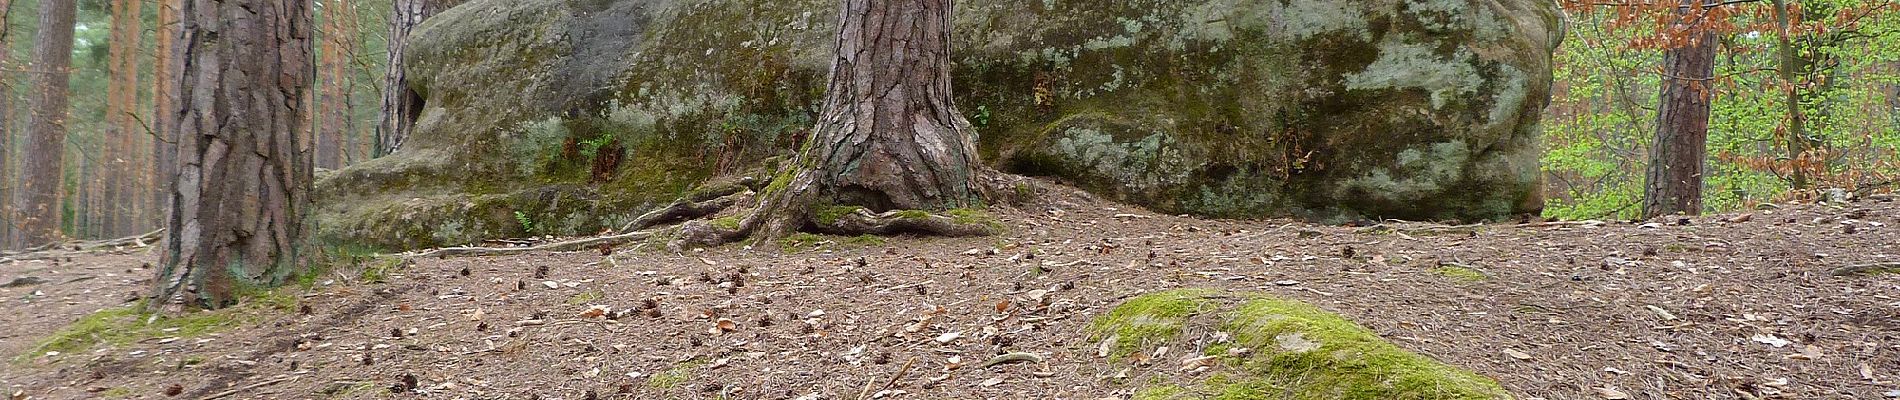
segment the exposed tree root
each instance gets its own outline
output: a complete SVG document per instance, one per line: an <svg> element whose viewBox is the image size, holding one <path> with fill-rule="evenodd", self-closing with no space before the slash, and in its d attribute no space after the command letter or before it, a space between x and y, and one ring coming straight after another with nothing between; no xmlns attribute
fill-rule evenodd
<svg viewBox="0 0 1900 400"><path fill-rule="evenodd" d="M612 247L643 240L653 236L655 232L648 230L605 236L586 238L527 247L460 247L440 248L409 255L408 258L444 258L456 256L495 256L514 255L538 252L554 252L577 251L607 247Z"/></svg>
<svg viewBox="0 0 1900 400"><path fill-rule="evenodd" d="M957 210L939 213L915 210L898 210L876 213L857 207L833 207L816 211L809 197L784 191L766 197L751 190L758 182L747 177L736 184L697 192L659 209L641 215L623 227L620 234L523 247L461 247L443 248L412 254L411 258L514 255L541 252L580 251L641 241L660 235L653 227L678 223L679 231L668 242L668 249L675 251L718 246L753 238L769 241L798 231L846 236L911 234L948 237L968 237L994 234L999 229L995 221L977 211ZM1025 178L998 174L986 174L985 184L994 194L989 197L1015 202L1027 201L1034 191ZM750 208L742 213L727 212L742 205Z"/></svg>
<svg viewBox="0 0 1900 400"><path fill-rule="evenodd" d="M1868 275L1887 273L1893 273L1900 274L1900 262L1886 262L1884 263L1879 263L1852 265L1840 267L1831 270L1830 274L1834 276L1841 277Z"/></svg>
<svg viewBox="0 0 1900 400"><path fill-rule="evenodd" d="M629 233L664 224L675 223L719 213L754 196L750 190L756 183L756 179L745 178L736 184L701 191L690 195L667 206L644 214L622 227L620 233Z"/></svg>

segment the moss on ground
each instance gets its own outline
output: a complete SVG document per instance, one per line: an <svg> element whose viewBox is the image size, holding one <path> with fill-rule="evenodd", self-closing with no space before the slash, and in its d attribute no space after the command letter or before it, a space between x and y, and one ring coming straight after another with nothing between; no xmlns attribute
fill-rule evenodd
<svg viewBox="0 0 1900 400"><path fill-rule="evenodd" d="M695 370L704 365L706 361L694 359L680 363L669 369L651 376L647 381L647 386L654 389L665 390L672 389L680 386L693 377Z"/></svg>
<svg viewBox="0 0 1900 400"><path fill-rule="evenodd" d="M1464 283L1475 283L1485 281L1489 279L1488 275L1480 271L1467 267L1455 265L1442 265L1433 269L1432 273L1452 280Z"/></svg>
<svg viewBox="0 0 1900 400"><path fill-rule="evenodd" d="M1111 311L1107 315L1092 322L1088 328L1091 341L1115 340L1110 352L1111 359L1119 359L1155 345L1172 340L1186 324L1187 319L1210 305L1207 297L1215 292L1207 290L1173 290L1144 295L1128 300Z"/></svg>
<svg viewBox="0 0 1900 400"><path fill-rule="evenodd" d="M149 339L165 337L192 338L223 331L256 320L260 310L267 308L276 309L294 308L295 297L277 292L269 292L265 295L250 297L238 306L212 311L200 311L177 316L165 316L146 311L144 302L101 310L81 318L38 342L33 348L15 358L14 362L23 362L37 358L57 354L75 354L91 350L99 346L118 346Z"/></svg>
<svg viewBox="0 0 1900 400"><path fill-rule="evenodd" d="M1134 399L1147 400L1217 399L1222 400L1288 399L1292 400L1323 399L1371 400L1376 399L1507 399L1511 398L1495 381L1406 350L1384 340L1375 333L1340 316L1305 303L1259 295L1231 295L1205 290L1172 290L1135 297L1096 320L1089 328L1093 340L1105 340L1108 335L1140 338L1132 349L1118 341L1113 354L1126 355L1139 349L1192 339L1176 337L1185 330L1217 330L1231 335L1231 342L1214 347L1250 349L1236 356L1225 351L1209 352L1227 359L1219 371L1198 382L1155 383L1138 391ZM1201 316L1217 317L1218 325L1204 327Z"/></svg>
<svg viewBox="0 0 1900 400"><path fill-rule="evenodd" d="M813 207L812 214L813 221L821 225L833 225L844 216L864 209L863 207L849 206L819 206Z"/></svg>

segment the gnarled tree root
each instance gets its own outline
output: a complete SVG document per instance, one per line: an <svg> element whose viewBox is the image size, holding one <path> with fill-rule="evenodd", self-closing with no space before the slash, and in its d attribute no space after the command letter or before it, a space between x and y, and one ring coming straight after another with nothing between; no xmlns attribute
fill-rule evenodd
<svg viewBox="0 0 1900 400"><path fill-rule="evenodd" d="M628 233L660 225L674 223L699 218L718 213L752 198L757 180L750 178L745 178L734 184L700 191L689 195L665 207L645 213L626 224L619 232Z"/></svg>

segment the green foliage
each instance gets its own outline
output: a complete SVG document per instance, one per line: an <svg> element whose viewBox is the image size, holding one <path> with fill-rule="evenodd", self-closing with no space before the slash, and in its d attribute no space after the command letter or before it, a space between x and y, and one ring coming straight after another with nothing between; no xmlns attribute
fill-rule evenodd
<svg viewBox="0 0 1900 400"><path fill-rule="evenodd" d="M1572 12L1572 28L1554 62L1557 86L1543 123L1546 152L1542 160L1548 182L1546 216L1564 219L1638 218L1650 143L1655 134L1661 50L1631 46L1632 41L1656 36L1654 24L1613 26L1615 9L1594 6ZM1798 32L1794 43L1806 66L1800 73L1801 103L1812 139L1823 144L1823 186L1848 188L1892 180L1900 171L1900 95L1894 92L1900 81L1900 23L1900 9L1888 4L1872 13L1844 12L1880 5L1885 0L1822 0L1800 2L1804 21L1823 30ZM1741 29L1722 33L1715 76L1710 93L1712 102L1704 196L1705 212L1719 212L1743 209L1800 195L1791 191L1786 143L1786 96L1776 72L1777 39L1768 13L1739 12L1733 21ZM1766 8L1765 2L1724 7ZM1855 19L1850 29L1843 17Z"/></svg>
<svg viewBox="0 0 1900 400"><path fill-rule="evenodd" d="M531 217L526 214L525 212L517 210L513 214L516 221L519 224L523 231L531 234L535 233L535 224Z"/></svg>

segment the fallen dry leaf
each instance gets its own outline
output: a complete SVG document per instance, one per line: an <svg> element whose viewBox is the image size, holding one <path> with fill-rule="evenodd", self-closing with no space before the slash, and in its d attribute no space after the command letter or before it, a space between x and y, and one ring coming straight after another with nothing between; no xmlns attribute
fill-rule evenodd
<svg viewBox="0 0 1900 400"><path fill-rule="evenodd" d="M1508 348L1503 350L1504 354L1521 361L1526 361L1532 359L1532 357L1530 354L1517 350Z"/></svg>

